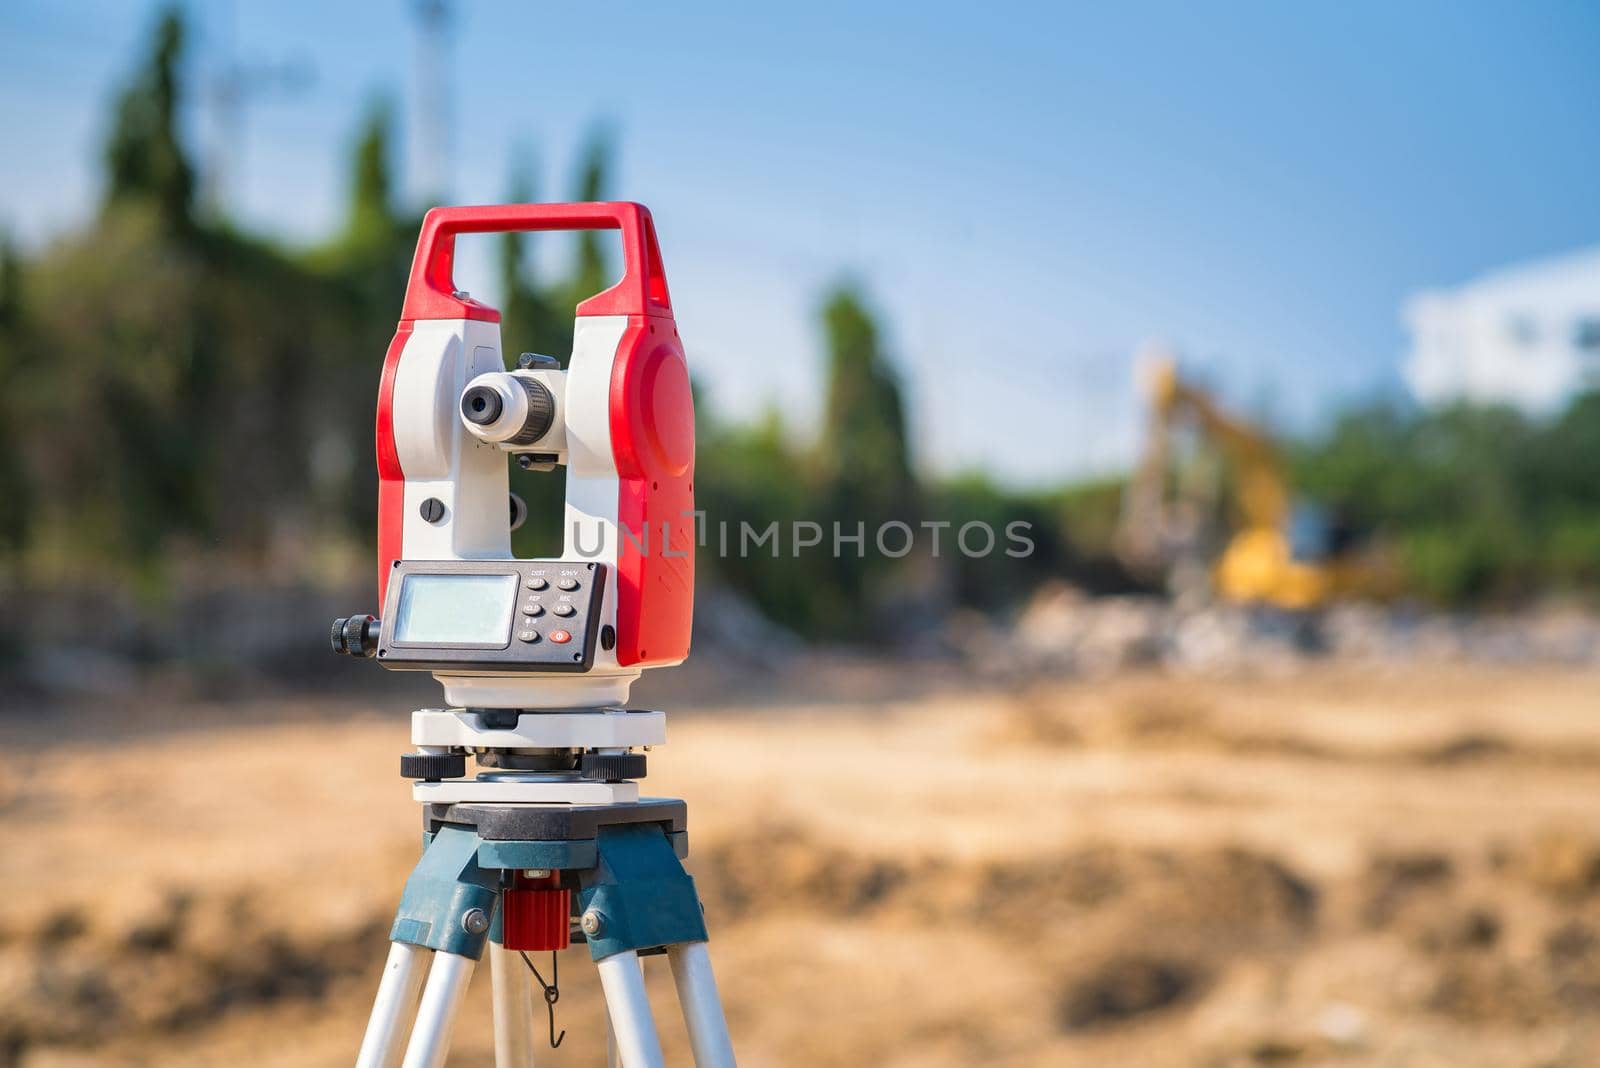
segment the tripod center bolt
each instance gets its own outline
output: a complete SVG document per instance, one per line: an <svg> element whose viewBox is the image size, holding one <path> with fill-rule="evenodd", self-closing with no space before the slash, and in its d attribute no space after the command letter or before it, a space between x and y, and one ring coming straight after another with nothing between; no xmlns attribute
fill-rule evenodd
<svg viewBox="0 0 1600 1068"><path fill-rule="evenodd" d="M466 911L462 916L461 923L463 930L472 935L481 935L489 929L490 921L488 915L483 909L474 907Z"/></svg>
<svg viewBox="0 0 1600 1068"><path fill-rule="evenodd" d="M605 915L592 907L581 915L580 926L585 935L591 939L600 936L605 928Z"/></svg>

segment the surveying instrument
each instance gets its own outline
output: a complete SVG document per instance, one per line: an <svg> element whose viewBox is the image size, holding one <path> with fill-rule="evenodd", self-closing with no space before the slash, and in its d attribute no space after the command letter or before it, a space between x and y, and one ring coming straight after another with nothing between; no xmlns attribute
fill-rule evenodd
<svg viewBox="0 0 1600 1068"><path fill-rule="evenodd" d="M646 668L677 664L688 654L692 613L694 420L689 380L650 213L634 202L439 208L425 217L398 327L384 362L377 409L379 603L383 613L338 619L331 634L335 650L395 669L432 672L450 707L413 712L412 743L400 766L423 810L423 853L406 883L390 936L391 947L357 1062L358 1068L437 1068L445 1063L454 1023L477 961L489 954L497 1068L528 1068L534 1063L533 980L540 986L555 1047L556 952L583 941L597 966L609 1020L608 1064L650 1068L664 1064L642 973L641 956L666 955L697 1066L719 1068L736 1063L706 948L708 934L694 884L679 862L687 850L684 801L639 796L648 747L665 741L664 714L624 708L631 685ZM454 287L453 268L458 234L555 231L620 230L626 272L618 284L578 304L570 362L526 353L510 372L502 358L498 311ZM563 554L557 559L514 559L510 536L527 511L509 489L507 457L532 470L567 468ZM551 952L548 984L530 954Z"/></svg>

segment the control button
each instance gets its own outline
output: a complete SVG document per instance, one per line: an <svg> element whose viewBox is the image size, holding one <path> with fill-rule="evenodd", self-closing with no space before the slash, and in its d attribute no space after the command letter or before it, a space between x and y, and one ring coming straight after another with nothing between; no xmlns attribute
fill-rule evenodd
<svg viewBox="0 0 1600 1068"><path fill-rule="evenodd" d="M567 630L555 630L550 633L549 638L552 643L560 644L564 644L570 641L572 636Z"/></svg>
<svg viewBox="0 0 1600 1068"><path fill-rule="evenodd" d="M543 606L536 601L530 601L523 604L521 611L524 614L533 617L537 617L543 614L545 610Z"/></svg>
<svg viewBox="0 0 1600 1068"><path fill-rule="evenodd" d="M572 591L577 590L580 586L579 580L572 578L563 578L557 584L558 588L563 591Z"/></svg>
<svg viewBox="0 0 1600 1068"><path fill-rule="evenodd" d="M540 637L539 633L535 630L531 629L525 629L518 632L517 638L521 641L527 643L535 643L539 641ZM557 633L567 633L563 631Z"/></svg>
<svg viewBox="0 0 1600 1068"><path fill-rule="evenodd" d="M554 606L553 611L557 616L566 617L570 617L574 615L576 611L575 607L570 604L562 603Z"/></svg>
<svg viewBox="0 0 1600 1068"><path fill-rule="evenodd" d="M532 590L543 590L548 587L548 583L543 577L530 577L525 584L526 588Z"/></svg>

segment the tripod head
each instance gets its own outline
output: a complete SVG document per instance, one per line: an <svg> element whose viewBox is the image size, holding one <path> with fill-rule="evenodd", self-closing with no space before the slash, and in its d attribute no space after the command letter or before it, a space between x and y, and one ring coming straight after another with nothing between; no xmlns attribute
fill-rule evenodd
<svg viewBox="0 0 1600 1068"><path fill-rule="evenodd" d="M688 653L692 612L694 524L693 488L694 422L689 380L650 213L640 204L620 202L435 208L424 219L398 328L387 352L379 388L376 443L379 473L378 586L381 618L363 614L334 622L334 650L377 660L388 669L432 671L452 705L481 709L588 708L621 704L644 668L680 663ZM625 267L621 282L577 305L570 361L527 355L508 371L502 353L498 311L455 288L453 273L456 237L462 233L620 230ZM507 464L513 459L527 469L567 468L561 557L520 561L511 555L511 532L526 517L523 503L510 493Z"/></svg>

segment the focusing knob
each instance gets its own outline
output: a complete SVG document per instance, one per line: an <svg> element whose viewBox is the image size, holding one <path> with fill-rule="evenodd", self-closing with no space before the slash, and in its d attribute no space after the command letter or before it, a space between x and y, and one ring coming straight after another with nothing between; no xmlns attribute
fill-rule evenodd
<svg viewBox="0 0 1600 1068"><path fill-rule="evenodd" d="M434 782L447 778L458 778L466 775L466 757L461 754L403 753L400 759L400 772L405 779Z"/></svg>
<svg viewBox="0 0 1600 1068"><path fill-rule="evenodd" d="M527 396L527 412L520 432L506 440L508 444L516 445L532 444L545 436L553 425L555 414L555 399L547 387L535 379L524 376L515 376L516 381L521 385Z"/></svg>
<svg viewBox="0 0 1600 1068"><path fill-rule="evenodd" d="M587 780L606 781L618 781L644 778L646 774L647 758L643 753L631 753L619 754L584 753L580 760L580 777Z"/></svg>

